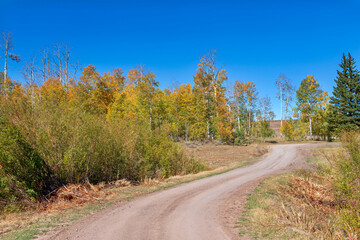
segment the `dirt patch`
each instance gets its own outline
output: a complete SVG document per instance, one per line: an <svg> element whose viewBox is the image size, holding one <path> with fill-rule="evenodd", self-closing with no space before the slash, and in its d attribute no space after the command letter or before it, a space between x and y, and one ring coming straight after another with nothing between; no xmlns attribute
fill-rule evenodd
<svg viewBox="0 0 360 240"><path fill-rule="evenodd" d="M257 157L262 155L268 151L268 145L256 144L252 144L247 146L223 145L218 145L211 143L204 144L198 143L183 143L182 145L185 152L189 155L193 155L195 158L200 159L211 169L214 169L227 166L239 165L244 165L252 160Z"/></svg>

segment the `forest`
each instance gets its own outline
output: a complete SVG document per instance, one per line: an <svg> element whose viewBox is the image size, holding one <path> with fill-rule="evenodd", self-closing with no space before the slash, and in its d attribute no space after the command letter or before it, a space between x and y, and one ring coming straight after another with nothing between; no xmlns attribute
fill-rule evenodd
<svg viewBox="0 0 360 240"><path fill-rule="evenodd" d="M269 125L275 116L272 110L271 99L258 92L254 81L236 81L230 89L225 87L228 78L226 69L219 67L216 50L211 50L200 57L192 84L182 84L173 88L160 89L155 73L140 65L125 72L120 68L100 74L94 65L89 65L83 68L74 60L68 45L60 44L41 50L41 54L29 60L22 59L17 55L11 33L2 33L0 45L4 62L4 71L0 73L0 207L0 211L13 211L33 206L34 201L45 198L59 187L71 183L89 182L93 184L121 179L136 181L146 178L165 178L176 175L198 172L206 168L200 161L184 154L179 143L185 141L214 142L221 144L241 145L264 141L276 135ZM353 57L343 54L332 97L322 89L313 75L305 75L298 90L286 75L280 74L272 83L278 88L278 100L281 104L281 138L288 140L334 140L343 130L358 129L360 122L360 81ZM8 61L24 62L23 74L24 80L12 79L8 67Z"/></svg>

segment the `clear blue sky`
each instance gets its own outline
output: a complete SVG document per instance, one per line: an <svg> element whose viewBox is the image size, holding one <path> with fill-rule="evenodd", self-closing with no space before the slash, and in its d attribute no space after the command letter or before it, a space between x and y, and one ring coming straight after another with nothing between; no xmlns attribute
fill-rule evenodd
<svg viewBox="0 0 360 240"><path fill-rule="evenodd" d="M271 96L274 110L279 119L280 113L274 81L279 74L284 73L298 86L303 78L308 74L314 75L323 89L331 92L342 53L350 51L356 60L360 60L360 1L353 0L333 1L298 1L294 0L282 1L225 1L112 1L108 0L98 1L89 0L85 1L50 1L0 0L0 31L12 31L16 53L20 54L23 60L27 60L30 56L37 55L40 49L60 42L70 44L74 57L84 66L93 63L101 73L121 66L125 71L141 63L156 74L161 87L170 87L175 83L192 83L199 57L211 49L217 49L219 63L227 70L231 86L235 80L246 81L254 81L261 96ZM20 64L10 63L9 74L19 81L23 81L20 72L24 61Z"/></svg>

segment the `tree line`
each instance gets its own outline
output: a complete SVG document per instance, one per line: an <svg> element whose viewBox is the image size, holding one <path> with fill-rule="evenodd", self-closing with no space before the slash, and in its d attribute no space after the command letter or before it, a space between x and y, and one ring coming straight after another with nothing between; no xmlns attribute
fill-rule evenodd
<svg viewBox="0 0 360 240"><path fill-rule="evenodd" d="M59 103L75 103L85 111L95 114L102 114L106 119L119 118L140 123L147 122L151 129L160 129L165 132L175 140L216 140L229 143L242 142L251 137L268 137L274 135L269 126L269 121L273 120L275 116L271 108L271 99L267 97L260 97L255 83L251 81L245 82L236 81L230 90L225 88L225 83L228 79L226 70L218 66L215 49L210 51L201 57L192 84L182 84L174 89L160 89L154 73L141 66L130 69L126 75L120 67L108 73L101 74L97 72L95 66L89 65L82 70L81 76L77 78L81 64L72 60L69 45L57 44L51 49L47 48L41 50L37 61L33 58L25 62L22 73L28 85L22 85L11 80L8 76L7 60L20 61L19 55L13 54L14 44L10 33L3 33L1 45L4 61L4 70L1 83L2 96L6 96L16 89L29 95L33 102L36 97L40 101L56 101L50 98L56 98ZM329 102L328 92L322 90L317 80L311 75L307 75L301 82L300 87L296 89L292 82L286 75L282 74L274 81L278 91L277 96L280 102L281 110L281 134L288 139L303 139L307 137L328 137L341 128L352 128L358 124L357 114L359 83L359 74L356 68L354 60L349 53L347 58L344 54L338 73L334 95ZM291 106L295 99L295 107Z"/></svg>

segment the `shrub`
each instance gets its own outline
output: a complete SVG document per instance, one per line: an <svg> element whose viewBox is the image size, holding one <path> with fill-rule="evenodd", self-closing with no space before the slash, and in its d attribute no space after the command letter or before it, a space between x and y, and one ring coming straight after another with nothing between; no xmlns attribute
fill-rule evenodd
<svg viewBox="0 0 360 240"><path fill-rule="evenodd" d="M25 102L9 104L4 112L8 120L1 121L0 144L0 198L2 202L14 202L43 196L56 188L65 184L87 182L95 184L103 181L107 182L125 178L134 181L140 181L146 178L166 178L173 175L202 171L203 166L200 162L185 155L180 146L172 141L164 132L151 130L149 125L114 118L106 119L103 115L88 113L77 107L59 104L43 105L39 103L34 106Z"/></svg>
<svg viewBox="0 0 360 240"><path fill-rule="evenodd" d="M0 211L8 211L17 210L31 205L35 202L33 200L40 197L48 192L50 184L50 171L44 160L40 157L36 150L29 145L24 138L17 127L10 123L4 117L0 119L0 203Z"/></svg>
<svg viewBox="0 0 360 240"><path fill-rule="evenodd" d="M285 121L281 127L280 126L280 131L283 136L284 136L286 140L294 140L295 134L293 123L288 121Z"/></svg>
<svg viewBox="0 0 360 240"><path fill-rule="evenodd" d="M243 128L239 129L236 129L235 133L234 134L234 144L237 145L242 145L244 144L246 139L245 134L245 132Z"/></svg>
<svg viewBox="0 0 360 240"><path fill-rule="evenodd" d="M273 137L275 135L275 131L274 130L270 128L270 122L268 121L260 121L258 122L257 123L257 136L262 138L263 141L265 141L265 138L269 137Z"/></svg>

